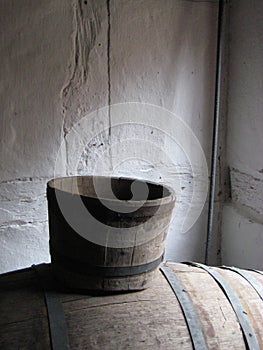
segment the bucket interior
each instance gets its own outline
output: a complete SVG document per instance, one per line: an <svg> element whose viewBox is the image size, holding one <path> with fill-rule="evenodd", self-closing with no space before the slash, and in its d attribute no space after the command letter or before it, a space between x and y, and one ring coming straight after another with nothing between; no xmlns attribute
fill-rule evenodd
<svg viewBox="0 0 263 350"><path fill-rule="evenodd" d="M48 186L68 193L94 198L101 198L113 200L116 199L126 201L130 200L135 201L145 200L145 191L147 191L147 200L155 200L165 198L173 195L172 190L165 186L142 180L126 178L120 178L97 176L76 176L72 177L67 177L54 179L48 182Z"/></svg>

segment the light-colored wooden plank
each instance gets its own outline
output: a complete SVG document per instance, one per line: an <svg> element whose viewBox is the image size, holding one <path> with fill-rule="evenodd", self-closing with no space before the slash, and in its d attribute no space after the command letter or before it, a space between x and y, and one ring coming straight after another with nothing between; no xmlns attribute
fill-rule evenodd
<svg viewBox="0 0 263 350"><path fill-rule="evenodd" d="M240 275L232 271L225 269L215 268L225 279L230 285L234 290L238 296L241 303L244 309L248 316L250 322L255 331L257 338L261 348L263 348L263 302L257 293L247 280Z"/></svg>
<svg viewBox="0 0 263 350"><path fill-rule="evenodd" d="M186 322L177 299L164 276L158 270L151 287L138 292L103 295L89 295L73 293L56 284L52 272L51 265L44 264L39 267L48 277L46 283L51 290L56 290L62 303L68 328L69 338L71 349L103 349L107 350L124 349L179 349L192 349L192 344ZM1 314L0 341L0 348L5 350L22 349L41 349L45 350L50 349L47 316L42 288L36 273L33 269L30 269L0 276L0 310ZM207 272L196 267L174 263L166 263L176 274L195 307L204 334L208 349L246 349L241 329L236 316L224 293L215 281ZM231 271L215 268L236 291L250 319L262 346L262 331L263 317L262 301L249 283L236 273Z"/></svg>
<svg viewBox="0 0 263 350"><path fill-rule="evenodd" d="M244 342L242 333L236 316L232 308L221 289L211 276L207 272L196 267L192 267L188 273L185 273L185 269L182 270L182 266L178 264L168 264L176 274L191 299L199 318L207 344L209 349L227 349L231 344L231 349L246 349ZM200 273L201 270L205 273ZM179 267L177 271L177 266Z"/></svg>

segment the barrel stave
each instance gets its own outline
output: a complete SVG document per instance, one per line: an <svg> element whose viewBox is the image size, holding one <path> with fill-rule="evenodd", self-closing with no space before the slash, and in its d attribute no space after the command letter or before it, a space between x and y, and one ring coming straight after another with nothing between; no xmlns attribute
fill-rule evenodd
<svg viewBox="0 0 263 350"><path fill-rule="evenodd" d="M153 284L150 288L137 292L102 295L92 295L73 292L57 283L52 272L52 265L39 265L37 271L43 272L46 277L44 283L47 290L55 292L63 307L71 350L80 349L103 349L107 350L118 349L169 349L193 349L192 343L187 324L180 305L169 284L162 274L157 271ZM8 350L19 349L50 349L49 325L42 284L41 275L31 268L26 270L18 271L0 276L0 349ZM168 267L173 270L193 304L203 332L208 349L246 349L244 338L237 318L226 296L215 280L205 271L197 267L184 264L172 263L166 263ZM248 316L261 346L263 316L262 311L263 302L250 284L235 272L221 269L212 268L220 273L236 292L244 308L248 312ZM250 272L255 276L256 272Z"/></svg>

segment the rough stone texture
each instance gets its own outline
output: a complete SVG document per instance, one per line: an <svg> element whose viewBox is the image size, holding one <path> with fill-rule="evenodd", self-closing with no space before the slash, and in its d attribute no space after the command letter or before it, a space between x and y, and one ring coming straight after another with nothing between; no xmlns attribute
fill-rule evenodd
<svg viewBox="0 0 263 350"><path fill-rule="evenodd" d="M201 3L185 1L166 1L164 6L155 1L126 1L119 7L119 1L113 0L110 9L112 21L111 28L112 34L110 42L111 48L110 53L111 103L136 101L148 103L166 108L182 118L191 128L199 140L209 163L211 148L211 137L213 108L214 80L217 8L215 3ZM154 130L152 136L156 137L157 143L161 148L161 152L156 152L149 143L151 135L146 135L143 150L148 148L148 159L153 161L153 165L134 161L120 166L120 170L130 177L134 175L166 183L174 181L178 198L174 211L174 217L166 243L166 258L174 260L188 259L202 260L204 256L206 221L206 209L192 228L186 233L182 233L182 225L192 196L192 171L189 161L177 145L173 144L172 153L166 135L160 130ZM125 140L126 134L119 128L114 128L112 132L111 138ZM118 168L119 158L113 156L113 167ZM124 153L133 146L122 144ZM144 118L151 123L151 114ZM164 158L172 155L172 162ZM164 117L164 123L169 124L169 119ZM140 130L133 133L138 137Z"/></svg>
<svg viewBox="0 0 263 350"><path fill-rule="evenodd" d="M73 18L72 6L71 2L25 0L20 2L14 1L1 1L0 6L1 39L0 48L1 59L0 74L1 78L0 87L1 120L0 125L0 166L1 188L0 194L1 210L0 243L1 247L0 260L0 271L4 272L27 266L31 264L43 261L49 261L47 217L45 198L45 183L48 178L53 177L56 155L61 142L63 114L61 108L61 90L66 79L72 45L71 35L73 30L72 22Z"/></svg>
<svg viewBox="0 0 263 350"><path fill-rule="evenodd" d="M60 144L61 126L62 120L60 92L65 80L71 50L72 14L71 4L58 1L47 0L39 3L33 0L19 2L13 1L2 1L0 5L1 23L1 65L0 70L1 80L0 91L1 117L0 140L0 162L1 181L27 177L52 177L56 154Z"/></svg>
<svg viewBox="0 0 263 350"><path fill-rule="evenodd" d="M72 165L76 160L77 151L82 151L77 163L77 174L90 174L96 169L101 174L110 173L143 178L167 183L172 177L180 191L167 243L167 259L180 259L203 260L207 208L189 232L182 234L181 229L186 210L192 197L193 185L192 171L189 161L178 145L174 148L168 137L161 131L142 126L113 126L113 116L107 107L101 117L95 111L109 103L142 102L164 107L180 116L194 132L202 147L208 163L210 159L213 108L217 2L205 2L181 0L146 0L112 0L108 2L104 0L41 1L25 0L20 2L6 1L0 3L1 23L1 74L0 97L2 118L0 131L1 217L1 273L49 259L47 220L45 193L46 180L54 176L54 167L60 146L62 159L58 174L73 174ZM124 141L135 139L151 162L143 159L134 151L134 157L121 162L121 150L127 155L134 148ZM174 150L175 168L170 163L167 157ZM79 131L77 124L84 116L85 124ZM151 115L143 115L143 120L151 124ZM149 143L160 147L160 154ZM197 178L202 193L202 180ZM162 123L173 126L168 121L164 119Z"/></svg>
<svg viewBox="0 0 263 350"><path fill-rule="evenodd" d="M262 208L263 185L262 168L263 141L262 134L263 126L262 111L263 107L262 96L263 72L262 68L263 46L262 40L263 26L262 16L263 8L263 2L255 0L250 2L242 0L231 2L229 18L230 18L229 71L227 148L227 163L230 168L231 191L232 205L226 205L223 212L222 241L222 256L224 264L233 264L247 268L257 267L262 269L262 255L263 247L262 232L263 215Z"/></svg>
<svg viewBox="0 0 263 350"><path fill-rule="evenodd" d="M252 176L252 174L248 174L241 172L237 169L231 168L230 170L231 198L233 203L238 206L242 206L243 210L247 212L246 216L251 217L254 221L258 221L263 223L263 187L263 176L259 173L254 175L258 176Z"/></svg>
<svg viewBox="0 0 263 350"><path fill-rule="evenodd" d="M212 2L200 2L167 0L164 7L163 2L154 0L144 1L137 1L127 0L120 5L120 0L111 1L112 34L110 43L111 47L110 55L111 71L111 103L136 101L149 103L166 108L182 118L194 131L202 146L206 155L211 151L211 134L214 90L214 78L216 39L217 4Z"/></svg>
<svg viewBox="0 0 263 350"><path fill-rule="evenodd" d="M26 179L17 180L8 182L2 182L0 185L1 198L0 219L0 226L17 225L21 224L43 222L47 221L46 185L47 179L36 179L34 180Z"/></svg>
<svg viewBox="0 0 263 350"><path fill-rule="evenodd" d="M108 84L107 51L107 38L108 16L107 12L106 1L102 0L97 1L93 0L85 2L79 0L75 0L72 7L73 17L73 46L71 52L71 59L70 72L62 89L62 99L63 129L67 146L67 135L76 122L87 116L88 120L92 118L90 114L98 109L107 105L108 99ZM91 121L95 124L88 126L96 133L96 118ZM107 117L103 121L105 129L109 129L109 121ZM70 154L71 150L67 148L67 153Z"/></svg>
<svg viewBox="0 0 263 350"><path fill-rule="evenodd" d="M39 222L35 223L17 224L10 224L7 226L0 227L0 242L1 246L0 265L3 272L10 271L16 269L24 268L24 267L43 262L49 262L50 260L49 256L48 237L47 230L48 232L47 222Z"/></svg>
<svg viewBox="0 0 263 350"><path fill-rule="evenodd" d="M244 208L229 204L224 207L223 213L222 236L222 260L224 265L235 266L242 268L253 268L261 270L263 269L263 254L262 256L263 238L262 232L263 227L262 223L257 222L248 217L247 212L242 210Z"/></svg>

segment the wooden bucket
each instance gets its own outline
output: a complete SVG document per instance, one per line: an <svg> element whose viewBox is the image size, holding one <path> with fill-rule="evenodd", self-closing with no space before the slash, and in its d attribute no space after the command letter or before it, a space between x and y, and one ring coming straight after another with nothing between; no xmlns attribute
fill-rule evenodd
<svg viewBox="0 0 263 350"><path fill-rule="evenodd" d="M21 349L86 349L110 350L121 349L161 349L165 350L204 349L263 349L263 303L262 299L263 277L262 272L240 270L236 269L199 267L186 264L167 263L162 266L163 272L159 271L152 287L138 292L95 296L71 293L61 289L53 278L51 265L42 265L0 276L0 324L0 349L6 350Z"/></svg>
<svg viewBox="0 0 263 350"><path fill-rule="evenodd" d="M50 247L51 259L56 274L60 281L70 287L76 289L110 291L140 290L148 287L153 280L164 253L164 244L174 205L175 197L172 190L161 185L127 178L118 178L83 176L79 177L58 178L48 182L47 187L48 208L49 212Z"/></svg>

